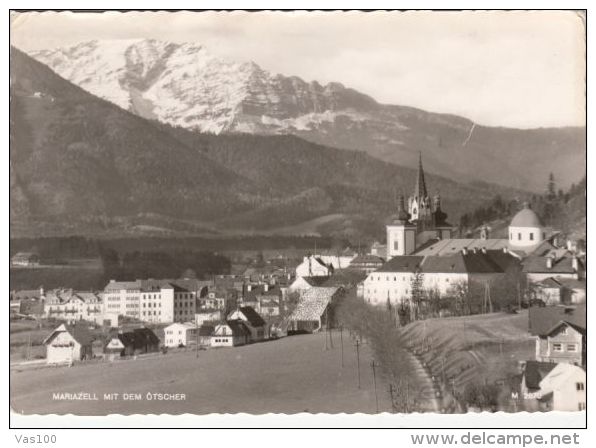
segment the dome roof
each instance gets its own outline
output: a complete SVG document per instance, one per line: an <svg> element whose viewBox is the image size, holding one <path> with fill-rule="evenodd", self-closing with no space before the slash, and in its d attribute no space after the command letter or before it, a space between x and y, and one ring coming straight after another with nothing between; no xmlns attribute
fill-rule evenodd
<svg viewBox="0 0 596 448"><path fill-rule="evenodd" d="M527 227L538 228L542 227L540 220L535 212L529 208L528 204L524 204L524 208L517 213L513 218L510 224L511 227Z"/></svg>

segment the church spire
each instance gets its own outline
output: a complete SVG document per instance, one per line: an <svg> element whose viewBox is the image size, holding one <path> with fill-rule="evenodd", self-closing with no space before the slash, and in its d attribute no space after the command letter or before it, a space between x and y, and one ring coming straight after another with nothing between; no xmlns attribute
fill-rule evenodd
<svg viewBox="0 0 596 448"><path fill-rule="evenodd" d="M422 155L419 151L419 163L417 177L415 186L414 191L414 197L421 199L428 197L424 176L424 172L422 162Z"/></svg>

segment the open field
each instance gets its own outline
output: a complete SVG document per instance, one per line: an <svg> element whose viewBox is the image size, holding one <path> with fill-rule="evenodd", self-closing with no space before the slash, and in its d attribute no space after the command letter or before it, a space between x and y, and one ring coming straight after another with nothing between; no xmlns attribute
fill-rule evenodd
<svg viewBox="0 0 596 448"><path fill-rule="evenodd" d="M518 372L518 361L534 358L534 339L528 334L528 311L524 310L517 314L498 313L427 320L414 322L404 328L404 334L412 347L420 356L434 376L448 380L450 386L459 391L469 382L480 382L478 383L502 381Z"/></svg>
<svg viewBox="0 0 596 448"><path fill-rule="evenodd" d="M14 411L25 414L46 413L90 415L149 413L193 414L247 412L255 414L271 412L278 413L319 412L374 413L376 409L369 346L361 346L360 356L361 390L357 386L356 353L349 339L344 336L344 368L341 367L341 352L338 333L334 335L334 349L325 350L325 336L321 334L294 336L243 347L216 349L200 352L198 360L192 351L162 354L134 360L82 365L71 367L53 367L34 369L11 369L11 406ZM98 401L64 401L52 399L54 392L63 392L96 394ZM380 412L391 411L387 384L377 376L377 386ZM179 401L145 400L147 393L185 394L187 399ZM122 400L123 393L141 394L142 400ZM104 394L120 393L120 400L104 400Z"/></svg>

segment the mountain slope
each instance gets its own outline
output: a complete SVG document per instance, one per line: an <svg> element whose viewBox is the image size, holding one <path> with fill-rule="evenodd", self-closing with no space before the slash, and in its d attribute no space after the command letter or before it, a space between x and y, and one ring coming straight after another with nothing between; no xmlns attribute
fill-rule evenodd
<svg viewBox="0 0 596 448"><path fill-rule="evenodd" d="M54 74L51 70L17 50L11 52L11 179L12 219L24 216L50 218L67 216L70 222L144 212L172 214L199 219L208 219L222 215L220 200L241 208L249 206L237 192L249 195L257 191L252 183L221 166L202 154L192 150L145 120L91 95Z"/></svg>
<svg viewBox="0 0 596 448"><path fill-rule="evenodd" d="M92 95L55 74L50 69L17 50L11 52L11 150L10 159L11 231L12 235L85 234L191 233L270 232L307 222L317 222L321 233L342 236L380 236L383 232L383 221L394 211L396 190L408 195L415 180L415 170L386 163L360 152L325 147L293 136L225 135L204 134L144 119ZM499 193L506 197L520 195L519 191L487 184L464 184L429 174L427 179L431 193L440 188L447 212L453 217Z"/></svg>
<svg viewBox="0 0 596 448"><path fill-rule="evenodd" d="M429 113L415 108L380 104L370 97L335 82L323 86L315 81L308 83L298 78L271 74L255 64L225 61L210 54L203 46L190 43L179 44L152 40L90 41L68 48L33 52L32 56L49 66L62 76L92 93L146 118L197 131L218 133L227 132L245 132L253 134L293 134L323 145L364 151L372 156L401 165L415 167L419 150L423 153L428 171L461 181L483 180L517 188L540 191L549 172L553 172L564 188L579 178L585 169L585 128L574 128L521 130L480 126L467 119L451 115Z"/></svg>

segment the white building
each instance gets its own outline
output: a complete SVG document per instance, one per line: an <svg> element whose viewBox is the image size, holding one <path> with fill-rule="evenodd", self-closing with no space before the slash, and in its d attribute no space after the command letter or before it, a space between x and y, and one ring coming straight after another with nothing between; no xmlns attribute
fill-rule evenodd
<svg viewBox="0 0 596 448"><path fill-rule="evenodd" d="M299 264L296 268L296 277L316 277L318 276L323 277L330 276L333 272L333 267L324 262L319 256L310 255L303 258L303 262Z"/></svg>
<svg viewBox="0 0 596 448"><path fill-rule="evenodd" d="M586 371L581 367L566 363L560 363L543 378L540 384L539 400L541 404L541 408L546 411L582 411L586 410Z"/></svg>
<svg viewBox="0 0 596 448"><path fill-rule="evenodd" d="M158 280L148 279L146 280L137 280L133 282L119 282L111 280L105 288L103 293L104 301L104 312L135 318L145 322L160 323L193 321L198 308L198 298L206 283L192 279L164 279Z"/></svg>
<svg viewBox="0 0 596 448"><path fill-rule="evenodd" d="M375 305L384 305L389 301L393 305L399 304L411 298L413 280L417 275L421 278L422 288L426 291L436 291L441 297L450 294L456 285L470 286L473 281L480 284L492 283L503 277L508 269L514 267L518 260L510 254L502 251L469 251L465 250L457 254L448 256L424 256L414 255L394 257L375 272L370 273L363 283L363 296L366 301Z"/></svg>
<svg viewBox="0 0 596 448"><path fill-rule="evenodd" d="M216 326L211 336L211 347L230 347L248 344L250 341L250 331L240 319L223 323Z"/></svg>
<svg viewBox="0 0 596 448"><path fill-rule="evenodd" d="M92 347L93 337L84 326L69 326L62 324L53 331L43 342L46 347L47 358L47 364L56 364L67 363L71 364L75 361L87 359L92 357Z"/></svg>
<svg viewBox="0 0 596 448"><path fill-rule="evenodd" d="M80 320L85 320L101 324L103 320L103 306L101 298L97 294L90 292L78 292L71 290L60 290L50 291L45 294L44 313L45 317L66 321L70 323Z"/></svg>
<svg viewBox="0 0 596 448"><path fill-rule="evenodd" d="M130 282L122 282L111 280L104 289L104 312L133 318L140 319L141 280Z"/></svg>
<svg viewBox="0 0 596 448"><path fill-rule="evenodd" d="M546 233L543 226L535 212L529 208L528 204L524 203L523 209L516 214L509 225L509 242L512 247L518 247L522 248L535 246L539 242L546 240Z"/></svg>
<svg viewBox="0 0 596 448"><path fill-rule="evenodd" d="M183 323L174 323L164 328L164 345L168 347L174 347L196 345L198 333L198 326L192 323L187 322Z"/></svg>

